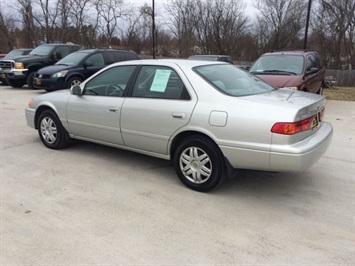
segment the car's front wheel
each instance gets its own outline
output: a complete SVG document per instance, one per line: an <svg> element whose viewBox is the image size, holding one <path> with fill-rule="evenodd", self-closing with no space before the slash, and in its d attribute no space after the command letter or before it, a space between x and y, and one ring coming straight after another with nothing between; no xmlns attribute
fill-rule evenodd
<svg viewBox="0 0 355 266"><path fill-rule="evenodd" d="M187 138L177 148L173 157L175 170L179 178L183 184L192 189L197 191L204 192L211 190L221 184L224 178L225 167L223 155L215 143L205 136L195 135Z"/></svg>
<svg viewBox="0 0 355 266"><path fill-rule="evenodd" d="M25 81L20 80L20 81L8 79L6 80L9 85L14 88L22 88L24 86L25 82Z"/></svg>
<svg viewBox="0 0 355 266"><path fill-rule="evenodd" d="M53 149L61 149L65 147L69 144L69 136L67 132L61 123L58 117L53 110L44 110L40 115L38 121L38 132L41 140L46 147Z"/></svg>
<svg viewBox="0 0 355 266"><path fill-rule="evenodd" d="M67 87L70 88L74 86L79 85L82 83L82 79L77 77L75 77L71 78L68 82Z"/></svg>

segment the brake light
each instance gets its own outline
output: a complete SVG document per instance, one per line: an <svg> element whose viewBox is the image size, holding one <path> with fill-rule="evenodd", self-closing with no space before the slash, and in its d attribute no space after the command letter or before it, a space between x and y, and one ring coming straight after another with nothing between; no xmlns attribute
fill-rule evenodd
<svg viewBox="0 0 355 266"><path fill-rule="evenodd" d="M34 102L33 103L33 99L32 99L28 102L28 106L31 107L32 107Z"/></svg>
<svg viewBox="0 0 355 266"><path fill-rule="evenodd" d="M316 128L318 126L318 122L317 115L310 117L300 121L296 122L289 123L285 122L281 122L274 124L271 130L271 132L279 134L290 135L291 135L305 131Z"/></svg>

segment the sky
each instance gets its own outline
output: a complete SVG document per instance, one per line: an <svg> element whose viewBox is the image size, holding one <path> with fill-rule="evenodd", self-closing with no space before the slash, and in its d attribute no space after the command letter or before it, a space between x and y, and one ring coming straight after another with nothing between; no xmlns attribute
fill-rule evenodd
<svg viewBox="0 0 355 266"><path fill-rule="evenodd" d="M254 17L255 13L259 11L253 6L253 0L244 0L244 2L247 6L246 7L246 15L252 17ZM134 4L138 6L143 6L146 2L150 7L152 4L152 2L153 0L124 0L125 2ZM156 11L164 7L164 4L171 2L171 0L154 0Z"/></svg>

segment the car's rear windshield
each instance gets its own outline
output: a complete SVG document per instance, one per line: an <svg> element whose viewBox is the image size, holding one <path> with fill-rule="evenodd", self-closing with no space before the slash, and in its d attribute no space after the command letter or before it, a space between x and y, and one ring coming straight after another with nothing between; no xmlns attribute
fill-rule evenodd
<svg viewBox="0 0 355 266"><path fill-rule="evenodd" d="M228 95L233 96L244 96L258 94L267 92L277 89L255 76L251 74L232 65L220 64L222 65L208 65L195 67L194 71L218 90Z"/></svg>
<svg viewBox="0 0 355 266"><path fill-rule="evenodd" d="M280 54L276 55L271 55L263 56L256 61L250 70L250 72L257 74L260 73L273 73L277 74L277 71L281 72L283 71L288 72L291 74L295 74L299 75L303 73L304 63L304 57L300 55L291 55Z"/></svg>
<svg viewBox="0 0 355 266"><path fill-rule="evenodd" d="M90 52L75 52L68 55L56 63L56 65L60 65L75 66L79 64L89 53Z"/></svg>

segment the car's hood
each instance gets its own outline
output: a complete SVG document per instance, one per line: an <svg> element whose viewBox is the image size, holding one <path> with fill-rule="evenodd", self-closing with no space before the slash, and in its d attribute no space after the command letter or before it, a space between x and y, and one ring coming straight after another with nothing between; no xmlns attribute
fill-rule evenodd
<svg viewBox="0 0 355 266"><path fill-rule="evenodd" d="M41 59L41 60L46 56L34 55L22 55L20 56L14 56L14 57L10 59L5 59L8 60L12 60L18 62L25 62L29 60L37 60ZM4 60L4 59L5 58L1 59Z"/></svg>
<svg viewBox="0 0 355 266"><path fill-rule="evenodd" d="M63 65L51 65L53 66L48 66L40 69L36 72L39 74L50 74L50 75L58 72L62 70L68 69L72 67L71 66Z"/></svg>
<svg viewBox="0 0 355 266"><path fill-rule="evenodd" d="M301 83L300 81L302 78L302 76L296 75L287 75L263 74L254 74L258 77L262 79L273 86L281 88L284 87L289 87L296 86Z"/></svg>

